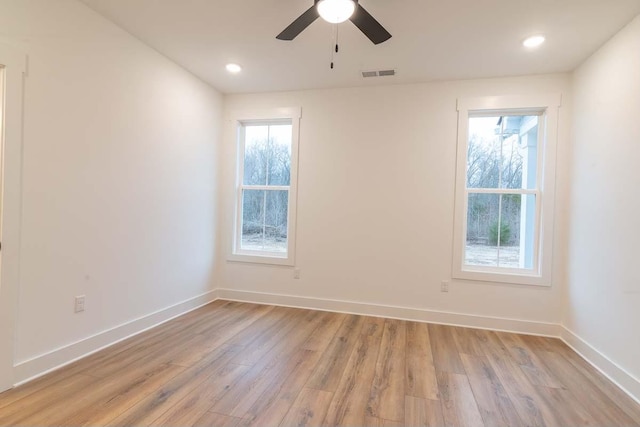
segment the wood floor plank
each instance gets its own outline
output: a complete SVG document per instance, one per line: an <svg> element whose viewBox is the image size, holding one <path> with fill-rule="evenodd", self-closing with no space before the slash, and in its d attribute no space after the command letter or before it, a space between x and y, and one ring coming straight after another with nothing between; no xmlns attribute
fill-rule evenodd
<svg viewBox="0 0 640 427"><path fill-rule="evenodd" d="M349 315L343 323L325 351L317 367L312 376L307 383L307 387L327 391L334 392L337 388L343 373L344 367L350 357L352 351L355 346L365 320L364 316Z"/></svg>
<svg viewBox="0 0 640 427"><path fill-rule="evenodd" d="M106 379L111 378L124 371L133 370L147 369L151 366L157 367L162 365L171 364L176 359L180 358L184 352L183 348L190 348L198 343L199 337L188 334L184 334L172 341L171 346L165 341L162 346L154 347L153 351L142 351L138 357L134 354L113 361L104 367L84 371L85 374L101 379Z"/></svg>
<svg viewBox="0 0 640 427"><path fill-rule="evenodd" d="M229 363L233 357L243 350L243 347L233 346L219 348L213 352L202 361L193 367L187 369L172 379L157 390L117 417L110 425L127 426L133 425L140 426L150 425L152 422L196 388L219 368Z"/></svg>
<svg viewBox="0 0 640 427"><path fill-rule="evenodd" d="M555 352L565 358L585 379L589 381L606 395L636 423L640 425L640 406L623 391L597 370L592 367L589 363L562 341L558 339L548 338L533 336L522 336L523 340L537 353L541 351Z"/></svg>
<svg viewBox="0 0 640 427"><path fill-rule="evenodd" d="M338 330L344 322L348 315L339 313L324 313L324 315L319 326L318 326L317 331L308 338L302 346L303 349L318 351L324 351L329 345L334 338Z"/></svg>
<svg viewBox="0 0 640 427"><path fill-rule="evenodd" d="M52 390L64 388L64 380L73 381L72 377L82 377L86 375L79 374L67 375L58 375L58 370L55 375L46 375L38 378L28 383L1 393L0 394L0 419L4 412L2 409L10 405L14 407L22 403L16 403L31 396L35 399L39 399L45 394L50 393Z"/></svg>
<svg viewBox="0 0 640 427"><path fill-rule="evenodd" d="M117 343L102 351L92 354L87 357L82 359L81 363L75 363L62 368L61 370L56 371L57 375L64 375L68 372L73 372L80 369L86 372L93 372L96 367L102 366L106 365L130 352L139 354L146 346L156 342L165 341L167 336L172 336L183 333L188 328L200 322L205 323L217 321L222 312L226 310L234 310L236 303L234 302L219 300L165 323Z"/></svg>
<svg viewBox="0 0 640 427"><path fill-rule="evenodd" d="M446 427L484 427L484 423L467 377L466 375L444 372L439 372L437 375L442 406L443 416Z"/></svg>
<svg viewBox="0 0 640 427"><path fill-rule="evenodd" d="M199 326L210 324L216 325L227 324L249 315L251 308L250 306L243 306L235 312L226 308L223 316L219 318L210 318L206 316L202 319L195 318L193 322L185 324L183 328L175 331L171 346L167 346L167 341L161 337L146 342L142 345L119 353L117 359L101 365L88 367L83 372L96 377L104 378L118 372L134 364L145 365L152 362L160 364L172 362L171 358L179 356L182 347L189 348L197 339Z"/></svg>
<svg viewBox="0 0 640 427"><path fill-rule="evenodd" d="M367 416L365 419L365 426L370 427L404 427L404 424L399 422L384 419L376 417Z"/></svg>
<svg viewBox="0 0 640 427"><path fill-rule="evenodd" d="M483 344L487 341L486 331L476 329L457 327L452 329L455 342L457 346L459 353L476 356L483 356L484 352L482 348Z"/></svg>
<svg viewBox="0 0 640 427"><path fill-rule="evenodd" d="M38 393L34 393L3 408L0 412L0 425L18 425L33 416L48 408L56 408L61 406L68 400L80 394L91 386L96 380L95 378L85 375L78 374L73 376L67 377L53 386L45 389Z"/></svg>
<svg viewBox="0 0 640 427"><path fill-rule="evenodd" d="M483 356L474 356L462 353L461 357L477 404L483 419L485 425L497 427L519 426L523 424L511 400L490 364L487 358Z"/></svg>
<svg viewBox="0 0 640 427"><path fill-rule="evenodd" d="M201 383L184 397L155 420L151 423L156 426L175 426L192 425L208 412L209 409L222 394L250 369L248 366L229 363L220 367L214 374L208 377Z"/></svg>
<svg viewBox="0 0 640 427"><path fill-rule="evenodd" d="M105 425L119 414L127 410L186 369L182 367L173 365L159 365L154 369L150 369L145 372L133 372L129 374L128 378L124 375L116 378L104 380L93 384L93 388L99 390L95 398L88 400L86 394L83 398L86 404L82 406L76 401L70 409L70 416L60 411L56 411L55 416L48 418L49 422L77 426ZM111 379L113 384L108 384Z"/></svg>
<svg viewBox="0 0 640 427"><path fill-rule="evenodd" d="M540 386L536 386L540 400L545 403L541 406L545 423L549 427L584 426L612 426L615 424L603 424L594 420L592 416L580 401L568 390L552 388Z"/></svg>
<svg viewBox="0 0 640 427"><path fill-rule="evenodd" d="M207 412L194 423L190 427L238 427L241 425L242 419L219 414L212 412Z"/></svg>
<svg viewBox="0 0 640 427"><path fill-rule="evenodd" d="M640 426L640 406L558 339L545 338L300 309L235 302L217 301L0 395L0 425L134 425L217 426L254 427L264 425L402 426L407 425L560 427L565 426Z"/></svg>
<svg viewBox="0 0 640 427"><path fill-rule="evenodd" d="M601 390L581 374L579 370L569 363L560 355L554 352L539 352L538 354L544 363L556 377L560 379L577 399L582 402L595 420L605 425L627 426L636 425L635 421L630 417L620 408Z"/></svg>
<svg viewBox="0 0 640 427"><path fill-rule="evenodd" d="M531 348L529 348L519 335L501 332L497 332L497 334L509 351L514 359L521 367L525 374L533 384L550 388L565 388L558 378L553 376L535 354Z"/></svg>
<svg viewBox="0 0 640 427"><path fill-rule="evenodd" d="M286 338L275 344L265 356L252 367L248 374L244 377L220 399L214 405L211 410L218 413L241 417L245 414L260 396L267 390L275 379L279 376L287 375L290 371L291 366L296 366L299 362L295 357L300 355L299 351L301 346L312 333L316 330L322 317L310 312L297 311L299 318L294 321L300 327L290 330ZM252 344L260 345L260 341L254 341L246 346L245 352L253 351Z"/></svg>
<svg viewBox="0 0 640 427"><path fill-rule="evenodd" d="M466 374L465 370L459 355L458 349L454 341L452 327L441 325L429 324L428 329L431 340L430 340L435 369L437 373L442 372L454 373L464 375Z"/></svg>
<svg viewBox="0 0 640 427"><path fill-rule="evenodd" d="M263 317L269 314L275 308L274 306L256 306L254 310L250 310L240 317L232 319L223 325L218 325L214 331L203 331L198 335L199 341L189 345L190 352L182 352L180 356L171 361L172 364L189 367L192 366L204 358L210 352L222 345L241 345L239 344L228 344L229 341L243 331L248 329L254 323L262 321Z"/></svg>
<svg viewBox="0 0 640 427"><path fill-rule="evenodd" d="M261 317L259 322L251 322L250 326L230 336L225 337L228 339L224 342L226 345L243 346L254 348L260 343L262 343L265 335L273 334L275 329L277 329L277 325L282 324L283 320L292 314L296 313L295 309L280 307L275 307ZM238 359L234 362L239 365L242 360Z"/></svg>
<svg viewBox="0 0 640 427"><path fill-rule="evenodd" d="M405 405L405 421L404 425L408 427L441 427L445 425L444 419L442 413L442 407L440 401L428 399L418 398L411 396L406 396Z"/></svg>
<svg viewBox="0 0 640 427"><path fill-rule="evenodd" d="M510 353L499 338L494 332L487 332L488 341L483 344L483 349L488 360L500 381L504 386L514 406L524 425L534 427L544 427L546 424L542 412L542 407L545 403L537 395L537 389L528 379L520 367L512 357Z"/></svg>
<svg viewBox="0 0 640 427"><path fill-rule="evenodd" d="M296 400L280 424L280 427L317 427L321 426L333 397L333 393L309 388L304 388L299 394Z"/></svg>
<svg viewBox="0 0 640 427"><path fill-rule="evenodd" d="M312 322L319 314L318 312L313 313L313 317L309 318L303 311L294 309L286 309L288 314L279 321L273 324L274 325L255 339L252 343L252 351L240 354L236 359L234 363L252 366L264 357L274 346L278 342L296 328L300 327L304 327L304 323Z"/></svg>
<svg viewBox="0 0 640 427"><path fill-rule="evenodd" d="M73 419L78 411L85 415L87 414L87 408L91 407L102 401L108 400L110 396L116 396L123 390L123 384L132 379L140 376L140 372L126 372L127 379L120 381L116 378L102 379L95 379L91 385L78 390L69 397L73 400L73 405L49 405L28 416L15 423L17 425L50 426L55 426L64 424Z"/></svg>
<svg viewBox="0 0 640 427"><path fill-rule="evenodd" d="M370 396L368 406L370 415L387 420L404 422L404 411L405 385L404 381L406 354L406 322L392 319L387 319L384 323L384 328Z"/></svg>
<svg viewBox="0 0 640 427"><path fill-rule="evenodd" d="M225 306L222 309L228 312L225 316L206 322L198 322L198 324L189 327L190 333L206 335L211 334L215 336L222 332L228 334L232 335L244 329L249 325L270 312L276 308L272 306L259 305L244 303L235 303L238 305L232 306Z"/></svg>
<svg viewBox="0 0 640 427"><path fill-rule="evenodd" d="M337 388L323 424L332 425L363 425L365 421L365 416L374 416L366 411L375 370L377 358L383 331L384 320L379 318L366 318L357 342L344 368L343 375Z"/></svg>
<svg viewBox="0 0 640 427"><path fill-rule="evenodd" d="M430 336L427 323L407 322L406 343L406 364L405 387L405 394L409 396L435 400L439 399L438 392L438 386L431 348Z"/></svg>
<svg viewBox="0 0 640 427"><path fill-rule="evenodd" d="M288 375L279 375L270 385L270 386L246 412L243 416L248 426L256 426L279 425L295 401L312 372L321 355L321 352L303 349L299 349L300 357L294 358L300 362L294 366L290 366Z"/></svg>

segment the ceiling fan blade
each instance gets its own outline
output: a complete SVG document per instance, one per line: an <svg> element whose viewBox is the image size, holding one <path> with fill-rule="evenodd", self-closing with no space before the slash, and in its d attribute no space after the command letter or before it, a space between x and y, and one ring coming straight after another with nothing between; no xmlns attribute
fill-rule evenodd
<svg viewBox="0 0 640 427"><path fill-rule="evenodd" d="M279 34L276 38L280 40L292 40L296 37L305 29L319 17L319 14L316 6L314 5L294 21L283 31Z"/></svg>
<svg viewBox="0 0 640 427"><path fill-rule="evenodd" d="M393 36L370 14L358 3L356 10L350 19L374 44L379 44L387 40Z"/></svg>

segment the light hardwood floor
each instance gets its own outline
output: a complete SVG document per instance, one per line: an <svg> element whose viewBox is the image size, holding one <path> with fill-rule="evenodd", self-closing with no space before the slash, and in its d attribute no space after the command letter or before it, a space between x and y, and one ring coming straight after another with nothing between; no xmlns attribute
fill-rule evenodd
<svg viewBox="0 0 640 427"><path fill-rule="evenodd" d="M361 316L221 301L213 303L8 392L0 394L0 425L39 425L302 426L338 425L351 426L640 426L640 407L559 340L487 331Z"/></svg>

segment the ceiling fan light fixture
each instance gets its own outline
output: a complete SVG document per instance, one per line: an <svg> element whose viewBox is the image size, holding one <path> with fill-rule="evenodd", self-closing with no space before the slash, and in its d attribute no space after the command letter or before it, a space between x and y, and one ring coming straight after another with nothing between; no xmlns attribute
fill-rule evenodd
<svg viewBox="0 0 640 427"><path fill-rule="evenodd" d="M351 17L355 10L355 2L352 0L320 0L317 4L317 10L321 17L326 21L332 23L340 23L345 21Z"/></svg>

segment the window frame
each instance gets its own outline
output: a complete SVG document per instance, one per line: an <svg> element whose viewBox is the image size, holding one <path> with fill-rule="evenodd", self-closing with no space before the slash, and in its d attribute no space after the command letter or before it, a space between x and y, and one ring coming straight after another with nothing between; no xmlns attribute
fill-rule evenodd
<svg viewBox="0 0 640 427"><path fill-rule="evenodd" d="M558 112L561 102L561 94L541 94L537 95L507 96L495 96L458 99L458 119L457 153L452 274L453 279L540 286L551 286L555 194L555 173L558 124ZM492 189L485 192L492 194L532 194L536 196L536 215L535 224L537 232L534 238L534 266L532 270L516 268L501 267L471 266L465 264L465 255L468 207L468 193L483 193L482 189L467 189L467 169L468 127L470 118L494 115L539 115L537 187L533 190L527 189Z"/></svg>
<svg viewBox="0 0 640 427"><path fill-rule="evenodd" d="M298 163L299 123L301 116L301 108L291 107L240 112L233 114L234 141L236 149L235 163L235 178L233 235L231 241L231 249L227 259L231 261L290 266L295 266L297 199ZM290 181L289 186L274 185L256 186L243 184L244 172L244 130L247 125L265 124L272 125L283 124L290 123L292 127L291 152ZM265 186L277 190L288 190L287 235L287 254L281 254L274 252L241 249L243 190L259 189L268 191Z"/></svg>

